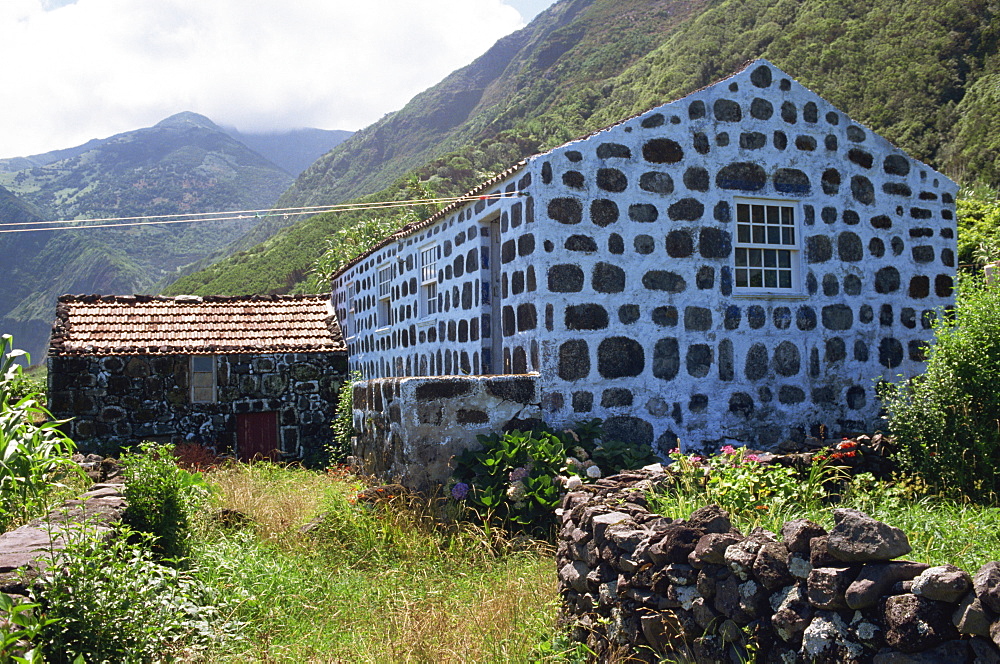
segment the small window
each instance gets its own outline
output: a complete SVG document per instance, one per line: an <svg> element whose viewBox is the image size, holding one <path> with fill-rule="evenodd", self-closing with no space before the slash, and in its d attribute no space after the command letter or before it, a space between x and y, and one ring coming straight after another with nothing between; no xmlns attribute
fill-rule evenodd
<svg viewBox="0 0 1000 664"><path fill-rule="evenodd" d="M420 298L420 315L425 318L437 314L437 283L438 279L437 262L437 245L422 248L420 255L421 275Z"/></svg>
<svg viewBox="0 0 1000 664"><path fill-rule="evenodd" d="M737 217L735 256L735 287L745 292L793 292L799 289L799 245L796 221L795 205L768 201L751 202L736 201Z"/></svg>
<svg viewBox="0 0 1000 664"><path fill-rule="evenodd" d="M343 331L346 339L353 339L357 331L357 327L355 319L355 310L356 288L354 280L347 283L347 289L346 302L347 310L345 318Z"/></svg>
<svg viewBox="0 0 1000 664"><path fill-rule="evenodd" d="M195 403L210 403L216 401L215 378L215 356L192 356L190 365L191 369L191 401Z"/></svg>
<svg viewBox="0 0 1000 664"><path fill-rule="evenodd" d="M389 326L391 322L391 297L392 265L381 268L378 272L378 294L377 317L377 324L378 328L385 328Z"/></svg>

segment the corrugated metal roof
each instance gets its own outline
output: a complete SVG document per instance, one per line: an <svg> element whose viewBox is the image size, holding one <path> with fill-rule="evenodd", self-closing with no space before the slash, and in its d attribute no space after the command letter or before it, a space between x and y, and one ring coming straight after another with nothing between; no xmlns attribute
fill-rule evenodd
<svg viewBox="0 0 1000 664"><path fill-rule="evenodd" d="M263 295L228 297L101 296L97 295L79 296L63 295L59 299L50 345L51 355L194 354L340 351L346 350L339 327L333 316L328 295L309 295L293 296Z"/></svg>

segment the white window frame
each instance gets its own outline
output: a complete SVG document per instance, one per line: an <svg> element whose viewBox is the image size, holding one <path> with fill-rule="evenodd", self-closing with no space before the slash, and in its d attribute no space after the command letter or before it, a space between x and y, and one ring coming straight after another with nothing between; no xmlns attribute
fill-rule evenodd
<svg viewBox="0 0 1000 664"><path fill-rule="evenodd" d="M377 308L376 317L378 330L387 330L391 324L391 316L392 304L391 295L393 276L393 265L391 264L378 269L377 274Z"/></svg>
<svg viewBox="0 0 1000 664"><path fill-rule="evenodd" d="M736 198L734 202L735 226L733 258L733 290L734 294L802 295L802 238L800 221L801 217L799 202L776 199Z"/></svg>
<svg viewBox="0 0 1000 664"><path fill-rule="evenodd" d="M190 399L192 403L217 403L217 362L215 355L191 355L189 359L190 391ZM206 360L210 362L211 370L197 369L197 365L202 364ZM207 375L210 385L200 385L204 380Z"/></svg>
<svg viewBox="0 0 1000 664"><path fill-rule="evenodd" d="M355 314L356 282L352 280L347 283L347 293L345 329L343 331L345 335L345 339L353 339L357 333L357 328Z"/></svg>
<svg viewBox="0 0 1000 664"><path fill-rule="evenodd" d="M437 296L438 276L437 263L439 250L437 243L423 246L419 252L420 273L419 294L419 313L421 319L428 319L437 315Z"/></svg>

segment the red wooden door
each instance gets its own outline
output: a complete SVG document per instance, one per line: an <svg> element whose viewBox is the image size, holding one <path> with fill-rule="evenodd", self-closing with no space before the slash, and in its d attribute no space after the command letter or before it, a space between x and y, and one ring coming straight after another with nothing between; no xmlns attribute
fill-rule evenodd
<svg viewBox="0 0 1000 664"><path fill-rule="evenodd" d="M274 460L278 458L280 451L278 436L278 421L276 412L261 412L259 413L243 413L237 414L237 452L239 459L245 461L264 458Z"/></svg>

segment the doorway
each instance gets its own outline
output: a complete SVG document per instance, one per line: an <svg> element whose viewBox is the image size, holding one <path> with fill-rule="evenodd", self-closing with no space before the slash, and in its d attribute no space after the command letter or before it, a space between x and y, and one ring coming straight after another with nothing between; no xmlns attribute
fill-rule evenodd
<svg viewBox="0 0 1000 664"><path fill-rule="evenodd" d="M280 446L278 436L278 412L260 412L258 413L238 413L236 419L237 454L241 461L266 459L274 461L280 457Z"/></svg>

